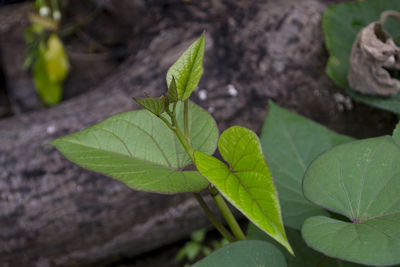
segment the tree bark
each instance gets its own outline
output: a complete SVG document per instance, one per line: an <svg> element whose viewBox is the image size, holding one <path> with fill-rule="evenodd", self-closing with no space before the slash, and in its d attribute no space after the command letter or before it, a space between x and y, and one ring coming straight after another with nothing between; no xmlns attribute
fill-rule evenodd
<svg viewBox="0 0 400 267"><path fill-rule="evenodd" d="M133 191L120 183L96 173L85 170L69 162L51 146L45 144L53 139L83 129L116 113L138 108L131 100L131 96L142 96L144 91L156 97L166 89L165 80L166 71L182 51L205 30L206 38L205 72L193 99L214 115L222 130L234 124L246 126L259 133L267 111L266 103L269 99L320 122L337 131L359 137L378 135L390 132L395 121L393 114L375 110L360 104L353 103L352 107L334 97L342 92L325 76L324 69L327 59L320 22L322 12L331 1L303 0L261 1L215 1L194 1L188 5L177 1L170 5L155 6L142 20L143 27L137 34L136 52L105 82L94 90L51 109L13 117L0 122L0 266L100 266L122 257L131 257L183 238L195 229L210 225L196 202L187 194L170 196ZM200 100L197 93L205 89L207 100Z"/></svg>

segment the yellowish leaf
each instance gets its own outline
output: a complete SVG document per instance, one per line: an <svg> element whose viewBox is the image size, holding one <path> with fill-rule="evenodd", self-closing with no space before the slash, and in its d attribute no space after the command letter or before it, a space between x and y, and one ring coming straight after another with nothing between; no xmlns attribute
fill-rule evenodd
<svg viewBox="0 0 400 267"><path fill-rule="evenodd" d="M46 50L44 56L47 74L48 74L48 79L52 82L60 82L64 81L69 71L69 64L68 60L63 43L56 34L52 34L49 38L47 42Z"/></svg>

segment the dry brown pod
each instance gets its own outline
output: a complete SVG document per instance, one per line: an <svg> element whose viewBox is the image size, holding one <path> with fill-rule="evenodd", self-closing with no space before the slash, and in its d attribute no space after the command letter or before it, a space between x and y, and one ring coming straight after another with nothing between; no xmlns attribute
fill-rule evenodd
<svg viewBox="0 0 400 267"><path fill-rule="evenodd" d="M400 80L391 76L391 73L400 71L400 48L394 42L388 33L384 30L383 26L388 16L400 19L400 13L395 11L390 10L382 13L380 21L371 23L359 32L353 45L350 60L350 69L348 75L348 79L350 87L355 90L365 94L388 96L395 95L400 91Z"/></svg>

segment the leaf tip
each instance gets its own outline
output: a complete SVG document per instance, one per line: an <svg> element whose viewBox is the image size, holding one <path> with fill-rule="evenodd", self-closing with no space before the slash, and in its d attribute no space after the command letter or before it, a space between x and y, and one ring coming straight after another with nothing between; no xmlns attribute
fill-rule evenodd
<svg viewBox="0 0 400 267"><path fill-rule="evenodd" d="M273 100L269 99L268 102L269 111L270 110L279 109L280 107L280 106L276 104Z"/></svg>
<svg viewBox="0 0 400 267"><path fill-rule="evenodd" d="M60 151L61 151L61 146L62 148L61 142L63 141L59 140L63 138L64 137L61 137L56 139L49 141L51 142L44 143L43 146L51 146L55 148Z"/></svg>
<svg viewBox="0 0 400 267"><path fill-rule="evenodd" d="M204 29L201 35L198 40L200 40L200 42L205 43L205 31Z"/></svg>
<svg viewBox="0 0 400 267"><path fill-rule="evenodd" d="M295 257L296 256L289 242L287 240L287 245L286 243L285 247L291 255Z"/></svg>
<svg viewBox="0 0 400 267"><path fill-rule="evenodd" d="M53 142L53 141L45 143L44 142L43 146L52 146L56 147L54 143Z"/></svg>

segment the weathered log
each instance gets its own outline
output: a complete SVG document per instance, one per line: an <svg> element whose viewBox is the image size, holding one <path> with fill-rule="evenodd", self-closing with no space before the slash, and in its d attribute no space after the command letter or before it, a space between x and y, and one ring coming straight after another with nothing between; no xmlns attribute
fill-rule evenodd
<svg viewBox="0 0 400 267"><path fill-rule="evenodd" d="M195 202L187 195L168 196L133 191L116 181L78 167L69 162L53 148L44 144L57 137L82 129L113 114L139 107L131 102L131 96L140 96L144 91L156 97L165 89L165 72L182 51L205 29L206 36L205 74L192 98L212 112L222 130L233 124L245 125L258 132L265 117L267 99L272 99L283 105L318 121L340 132L360 137L389 133L393 126L394 118L392 114L356 104L349 113L351 107L340 102L342 98L334 97L340 92L325 75L324 68L327 58L324 48L320 19L327 2L314 0L250 1L214 1L195 1L191 4L179 3L170 8L156 8L143 19L143 25L147 25L147 30L142 31L143 38L138 39L138 52L127 60L116 73L95 90L48 110L14 117L0 122L0 260L3 266L98 266L122 257L137 255L186 236L195 229L209 224ZM198 98L198 90L205 90L208 99L204 102Z"/></svg>

